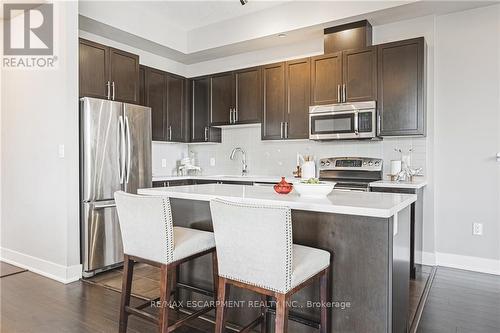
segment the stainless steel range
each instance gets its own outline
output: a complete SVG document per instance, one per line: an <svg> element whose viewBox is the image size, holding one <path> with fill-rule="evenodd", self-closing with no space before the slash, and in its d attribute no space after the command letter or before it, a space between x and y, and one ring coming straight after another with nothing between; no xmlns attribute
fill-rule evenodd
<svg viewBox="0 0 500 333"><path fill-rule="evenodd" d="M335 190L369 191L369 183L376 181L381 180L383 175L382 172L383 163L382 159L361 157L334 157L330 158L324 158L320 160L320 165L319 176L321 180L338 182L335 186Z"/></svg>

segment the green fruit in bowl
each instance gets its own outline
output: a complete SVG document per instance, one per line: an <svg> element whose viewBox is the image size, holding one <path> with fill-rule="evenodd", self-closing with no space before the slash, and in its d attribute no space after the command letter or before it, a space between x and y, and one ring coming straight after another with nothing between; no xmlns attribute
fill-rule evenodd
<svg viewBox="0 0 500 333"><path fill-rule="evenodd" d="M302 181L302 183L307 184L320 184L320 183L319 179L315 178L310 178L306 181Z"/></svg>

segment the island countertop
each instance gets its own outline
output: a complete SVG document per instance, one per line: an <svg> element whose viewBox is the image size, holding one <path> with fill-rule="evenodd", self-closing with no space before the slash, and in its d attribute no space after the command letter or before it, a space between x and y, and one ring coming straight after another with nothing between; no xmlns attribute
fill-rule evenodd
<svg viewBox="0 0 500 333"><path fill-rule="evenodd" d="M301 197L294 191L286 195L282 195L275 193L272 187L260 186L218 184L204 184L202 185L194 185L139 189L138 194L145 195L168 196L173 198L204 201L209 201L215 198L219 198L239 202L281 205L290 207L291 209L309 211L384 218L390 218L417 200L417 195L370 192L346 191L333 190L326 198L307 198Z"/></svg>

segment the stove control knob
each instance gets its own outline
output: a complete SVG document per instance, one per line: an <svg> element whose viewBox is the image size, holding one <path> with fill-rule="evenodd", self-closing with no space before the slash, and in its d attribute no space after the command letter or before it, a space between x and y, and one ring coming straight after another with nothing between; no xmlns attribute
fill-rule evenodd
<svg viewBox="0 0 500 333"><path fill-rule="evenodd" d="M323 161L321 161L320 164L322 167L325 166L325 162Z"/></svg>
<svg viewBox="0 0 500 333"><path fill-rule="evenodd" d="M363 165L367 165L367 162L365 161L364 160Z"/></svg>
<svg viewBox="0 0 500 333"><path fill-rule="evenodd" d="M326 164L326 166L330 166L330 161L328 161L324 164Z"/></svg>
<svg viewBox="0 0 500 333"><path fill-rule="evenodd" d="M376 161L375 164L376 166L380 165L380 161Z"/></svg>
<svg viewBox="0 0 500 333"><path fill-rule="evenodd" d="M373 166L373 162L371 160L369 163L369 166Z"/></svg>

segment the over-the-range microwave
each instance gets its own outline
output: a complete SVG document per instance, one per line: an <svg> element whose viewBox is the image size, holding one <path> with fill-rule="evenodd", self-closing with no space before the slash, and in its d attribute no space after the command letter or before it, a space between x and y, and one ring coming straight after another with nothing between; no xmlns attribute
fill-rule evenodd
<svg viewBox="0 0 500 333"><path fill-rule="evenodd" d="M368 101L366 102L346 103L325 105L311 106L309 110L309 138L312 140L327 140L350 139L372 139L377 137L376 110L376 101Z"/></svg>

